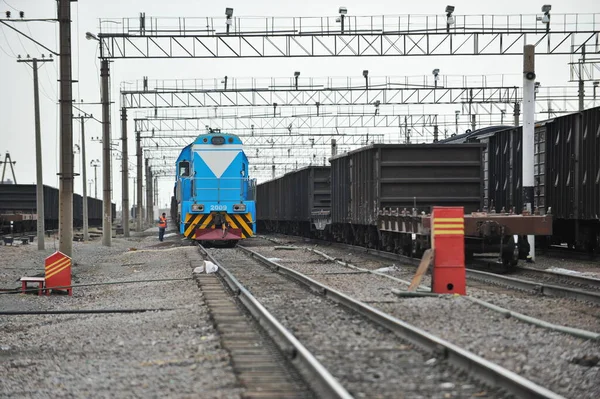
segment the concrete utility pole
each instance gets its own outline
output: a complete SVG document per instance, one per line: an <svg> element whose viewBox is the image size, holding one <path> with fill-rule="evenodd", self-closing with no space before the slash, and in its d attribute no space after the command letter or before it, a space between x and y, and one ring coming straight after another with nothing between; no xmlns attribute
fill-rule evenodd
<svg viewBox="0 0 600 399"><path fill-rule="evenodd" d="M472 115L471 116L471 130L474 131L476 130L476 115L474 114Z"/></svg>
<svg viewBox="0 0 600 399"><path fill-rule="evenodd" d="M523 187L523 210L533 214L534 200L534 134L535 102L534 98L535 92L535 45L524 45L523 89L523 135L522 139L523 143L522 150L523 173L522 177ZM530 250L529 256L531 260L535 260L535 236L529 234L528 239Z"/></svg>
<svg viewBox="0 0 600 399"><path fill-rule="evenodd" d="M157 210L161 209L160 208L158 197L158 176L155 175L154 177L153 186L153 204L156 204L157 206Z"/></svg>
<svg viewBox="0 0 600 399"><path fill-rule="evenodd" d="M129 224L129 182L128 159L128 146L127 123L127 109L123 107L121 116L122 126L122 221L124 237L130 237Z"/></svg>
<svg viewBox="0 0 600 399"><path fill-rule="evenodd" d="M84 127L85 119L90 118L92 116L84 115L80 115L81 136L82 148L82 171L83 193L83 238L84 242L89 241L89 222L87 186L87 175L86 171L87 167L86 159L85 138L85 131Z"/></svg>
<svg viewBox="0 0 600 399"><path fill-rule="evenodd" d="M583 75L582 66L584 65L586 56L585 51L585 46L582 46L582 57L580 61L578 66L579 68L579 74L578 87L579 111L583 111L584 109L584 99L585 95Z"/></svg>
<svg viewBox="0 0 600 399"><path fill-rule="evenodd" d="M150 165L148 168L148 191L149 195L148 196L148 200L147 204L149 217L149 224L152 225L153 223L154 218L153 209L154 202L153 201L153 177L152 168Z"/></svg>
<svg viewBox="0 0 600 399"><path fill-rule="evenodd" d="M133 204L135 204L137 208L136 196L137 186L136 176L135 178L134 176L133 181L134 188L133 193Z"/></svg>
<svg viewBox="0 0 600 399"><path fill-rule="evenodd" d="M138 233L142 231L142 190L143 192L142 183L142 178L143 180L142 171L142 158L141 137L141 133L138 131L136 131L136 141L137 175L137 224L137 229Z"/></svg>
<svg viewBox="0 0 600 399"><path fill-rule="evenodd" d="M111 160L110 127L110 110L109 87L109 62L106 58L101 61L102 107L102 117L103 135L102 139L103 147L103 158L102 162L103 174L103 231L102 244L105 246L111 246L112 234L112 224L111 189Z"/></svg>
<svg viewBox="0 0 600 399"><path fill-rule="evenodd" d="M71 0L58 0L58 19L59 23L60 57L60 121L61 125L60 142L60 161L59 208L59 251L72 258L73 226L73 185L74 181L73 170L73 158L72 154L73 142L72 115L72 79L71 56Z"/></svg>
<svg viewBox="0 0 600 399"><path fill-rule="evenodd" d="M458 135L459 133L458 122L460 111L456 110L458 111L455 111L455 134Z"/></svg>
<svg viewBox="0 0 600 399"><path fill-rule="evenodd" d="M583 111L584 109L584 103L585 91L584 86L584 82L580 77L580 80L578 82L578 87L579 111Z"/></svg>
<svg viewBox="0 0 600 399"><path fill-rule="evenodd" d="M470 89L469 92L469 120L470 118L472 122L473 120L472 106L473 98L473 89ZM474 130L473 128L472 130Z"/></svg>
<svg viewBox="0 0 600 399"><path fill-rule="evenodd" d="M34 103L35 125L36 166L36 175L37 179L36 192L37 214L37 230L38 250L45 250L45 240L44 236L45 226L45 222L43 184L42 159L41 138L40 116L39 101L38 72L38 62L51 62L54 60L50 58L46 58L38 59L35 58L31 59L18 59L17 62L32 63L34 86Z"/></svg>
<svg viewBox="0 0 600 399"><path fill-rule="evenodd" d="M151 201L150 196L151 191L150 190L150 179L151 177L149 163L149 158L145 158L145 171L146 193L146 212L145 216L146 222L148 225L150 222L150 205Z"/></svg>
<svg viewBox="0 0 600 399"><path fill-rule="evenodd" d="M98 198L97 187L97 168L98 168L100 164L99 160L96 159L91 161L90 164L94 169L94 190L95 188L94 198Z"/></svg>

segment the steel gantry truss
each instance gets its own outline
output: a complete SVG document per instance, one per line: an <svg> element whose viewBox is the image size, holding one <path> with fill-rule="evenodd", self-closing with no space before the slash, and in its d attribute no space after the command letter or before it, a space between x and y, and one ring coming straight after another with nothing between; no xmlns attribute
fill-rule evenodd
<svg viewBox="0 0 600 399"><path fill-rule="evenodd" d="M520 89L516 86L433 87L407 87L398 83L389 82L381 84L369 83L367 78L359 83L352 80L345 86L306 85L297 87L277 84L260 86L253 82L247 87L226 87L204 88L200 87L182 88L157 88L149 90L121 90L121 106L127 108L154 108L227 107L272 107L272 112L276 114L278 107L299 106L311 106L316 107L338 105L369 105L444 104L469 103L481 104L500 103L513 104L520 101Z"/></svg>
<svg viewBox="0 0 600 399"><path fill-rule="evenodd" d="M178 18L146 17L144 12L139 18L101 19L99 36L101 47L101 58L228 58L386 56L511 55L522 54L524 44L535 44L537 54L599 53L600 14L552 14L545 24L540 15L460 15L456 13L451 20L445 15L404 15L360 16L344 15L341 23L336 22L337 17L270 17L200 18Z"/></svg>
<svg viewBox="0 0 600 399"><path fill-rule="evenodd" d="M519 106L522 96L519 84L509 85L503 75L498 79L476 76L443 76L439 82L430 76L411 77L319 78L305 78L306 82L296 82L290 86L290 78L250 79L226 79L220 84L218 79L153 81L149 90L147 80L122 85L121 100L122 108L152 109L155 116L165 116L163 110L169 110L169 115L201 117L213 119L239 119L280 118L280 126L289 126L294 123L306 126L316 123L315 127L348 126L397 126L394 116L407 113L406 105L461 105L462 113L475 114L513 113ZM536 86L536 101L541 109L550 103L554 113L572 112L579 109L582 101L586 100L588 106L594 106L599 102L596 96L589 96L582 100L581 87L572 86ZM222 121L222 128L233 128L240 126L237 121ZM261 122L253 121L249 125L260 126Z"/></svg>
<svg viewBox="0 0 600 399"><path fill-rule="evenodd" d="M380 143L384 142L384 134L354 134L350 135L344 134L322 134L314 133L309 135L271 135L251 136L239 135L245 145L251 152L253 148L294 148L323 146L330 147L332 139L337 141L338 145L359 146L368 143ZM180 134L164 134L151 136L149 135L140 135L141 143L142 147L155 150L176 149L179 151L184 147L190 144L199 134L184 133Z"/></svg>
<svg viewBox="0 0 600 399"><path fill-rule="evenodd" d="M233 132L241 130L262 135L272 133L281 132L290 134L308 130L315 131L327 129L362 128L387 128L407 125L412 128L418 125L431 127L437 125L437 115L431 114L385 115L379 114L364 114L358 113L327 115L318 116L308 114L286 117L276 117L265 115L248 118L177 118L161 117L135 118L135 131L148 132L190 131L199 133L210 128Z"/></svg>
<svg viewBox="0 0 600 399"><path fill-rule="evenodd" d="M485 15L473 16L400 16L362 17L343 15L339 26L333 17L301 18L230 18L221 20L209 18L147 18L141 13L139 19L101 20L98 38L100 49L100 57L106 65L104 77L108 77L108 60L120 58L224 58L388 56L453 55L491 55L522 54L524 44L535 44L537 54L599 54L599 21L598 14L546 15L542 18L536 15L516 16ZM514 88L503 85L487 85L456 88L440 87L413 87L395 91L388 87L378 87L372 93L368 86L373 80L366 79L363 93L358 89L334 90L332 94L312 87L301 91L297 77L291 86L278 90L256 90L228 92L226 88L198 93L190 92L153 93L148 99L148 94L131 94L130 102L122 98L123 112L128 108L142 108L153 102L155 110L162 104L166 107L184 107L186 103L198 107L214 106L223 107L264 105L273 108L275 113L278 106L312 105L319 109L321 105L360 104L374 106L385 104L452 104L458 102L468 105L468 112L471 118L476 108L485 108L490 115L518 103L520 97ZM138 192L141 198L141 146L138 146ZM110 122L107 116L102 119L106 127ZM123 137L125 143L127 135L125 127ZM141 215L141 200L137 208ZM124 181L128 179L125 167Z"/></svg>
<svg viewBox="0 0 600 399"><path fill-rule="evenodd" d="M272 172L274 165L278 173L290 171L303 167L311 165L329 165L330 154L324 152L322 153L316 153L306 156L297 156L292 160L280 158L262 158L248 157L248 160L252 178L256 178L260 175L269 175L264 172ZM157 175L175 177L175 169L176 158L153 159L149 157L149 164L153 176Z"/></svg>

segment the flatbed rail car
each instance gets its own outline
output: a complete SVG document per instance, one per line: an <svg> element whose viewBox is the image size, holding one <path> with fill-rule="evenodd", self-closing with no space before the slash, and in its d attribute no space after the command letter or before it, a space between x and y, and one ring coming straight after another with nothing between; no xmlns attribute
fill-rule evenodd
<svg viewBox="0 0 600 399"><path fill-rule="evenodd" d="M553 216L553 233L551 237L541 236L536 239L537 245L544 247L553 244L566 244L570 247L593 253L600 253L600 106L583 111L538 122L535 126L534 183L534 205L540 213L551 212ZM485 154L485 174L484 205L490 210L500 211L513 209L515 213L520 213L522 206L522 127L505 127L501 129L481 129L467 134L454 137L443 141L450 144L467 142L488 144Z"/></svg>
<svg viewBox="0 0 600 399"><path fill-rule="evenodd" d="M524 237L528 235L547 236L552 235L552 215L539 215L503 213L473 212L464 215L464 232L466 239L465 246L466 258L470 259L476 253L496 253L500 263L509 268L517 264L518 260L526 257L528 250ZM393 238L386 235L400 233L407 238L410 234L414 247L422 249L431 247L431 214L420 214L410 211L387 208L379 211L377 224L380 232L388 244L384 249L390 251L394 249L388 245Z"/></svg>
<svg viewBox="0 0 600 399"><path fill-rule="evenodd" d="M278 178L268 181L257 186L257 219L259 231L276 231L286 234L308 236L312 235L323 238L326 226L330 225L331 198L330 175L330 166L309 166L295 171L289 172Z"/></svg>
<svg viewBox="0 0 600 399"><path fill-rule="evenodd" d="M13 221L13 233L22 233L35 231L37 226L37 208L36 185L32 184L0 184L0 226L3 234L10 234L10 222ZM44 197L44 222L46 230L57 230L59 223L59 190L53 187L43 185ZM89 226L102 226L103 216L103 208L102 201L88 196L88 220ZM73 194L73 227L78 228L83 227L83 197L78 194ZM112 216L114 221L116 210L116 205L112 203Z"/></svg>

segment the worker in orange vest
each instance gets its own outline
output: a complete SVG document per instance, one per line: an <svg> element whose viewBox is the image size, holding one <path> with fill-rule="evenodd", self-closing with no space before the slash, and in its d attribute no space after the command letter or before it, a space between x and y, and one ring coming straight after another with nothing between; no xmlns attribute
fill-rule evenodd
<svg viewBox="0 0 600 399"><path fill-rule="evenodd" d="M165 230L167 226L167 222L166 213L164 213L160 216L158 225L159 229L159 241L163 242L162 241L164 240L164 236Z"/></svg>

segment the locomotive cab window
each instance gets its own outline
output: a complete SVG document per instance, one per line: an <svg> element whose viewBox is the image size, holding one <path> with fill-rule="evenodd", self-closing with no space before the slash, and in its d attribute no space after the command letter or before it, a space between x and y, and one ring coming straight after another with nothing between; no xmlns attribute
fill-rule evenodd
<svg viewBox="0 0 600 399"><path fill-rule="evenodd" d="M187 161L183 161L179 163L179 174L181 177L185 177L190 175L190 163Z"/></svg>
<svg viewBox="0 0 600 399"><path fill-rule="evenodd" d="M211 143L214 145L221 145L225 143L225 138L221 136L213 136L211 140Z"/></svg>

